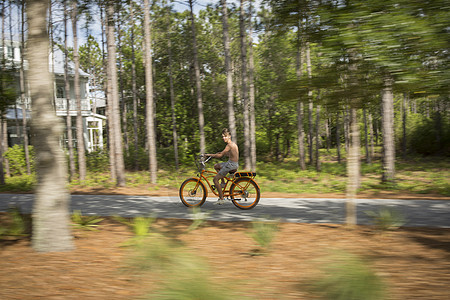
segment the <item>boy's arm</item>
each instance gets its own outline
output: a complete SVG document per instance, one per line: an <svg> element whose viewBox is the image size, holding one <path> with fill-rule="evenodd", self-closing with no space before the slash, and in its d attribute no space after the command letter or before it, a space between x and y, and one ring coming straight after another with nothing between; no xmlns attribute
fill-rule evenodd
<svg viewBox="0 0 450 300"><path fill-rule="evenodd" d="M214 158L220 158L224 156L224 155L230 151L231 148L228 144L224 149L223 151L213 154L205 154L206 156L210 156Z"/></svg>

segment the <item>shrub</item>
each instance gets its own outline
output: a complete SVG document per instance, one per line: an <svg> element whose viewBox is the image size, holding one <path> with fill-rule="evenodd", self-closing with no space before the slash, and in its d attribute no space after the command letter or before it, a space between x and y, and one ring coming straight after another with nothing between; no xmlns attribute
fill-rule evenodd
<svg viewBox="0 0 450 300"><path fill-rule="evenodd" d="M15 176L20 175L27 174L27 168L24 148L21 146L16 144L8 149L3 155L9 160L9 166L11 174ZM29 146L30 163L30 167L32 172L34 171L34 165L35 157L34 150L33 146Z"/></svg>
<svg viewBox="0 0 450 300"><path fill-rule="evenodd" d="M318 279L313 284L313 291L321 296L322 299L337 300L379 300L384 299L385 293L385 286L382 280L368 264L367 262L356 256L345 253L329 256L330 262L324 264L322 270L324 275Z"/></svg>

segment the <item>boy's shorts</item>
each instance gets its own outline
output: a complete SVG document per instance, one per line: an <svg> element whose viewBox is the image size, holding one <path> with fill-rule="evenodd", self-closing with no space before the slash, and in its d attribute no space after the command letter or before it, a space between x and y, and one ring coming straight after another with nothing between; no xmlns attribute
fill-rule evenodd
<svg viewBox="0 0 450 300"><path fill-rule="evenodd" d="M219 174L223 176L226 176L229 171L233 170L237 170L239 166L240 165L236 162L230 161L226 161L228 162L224 162L220 163L221 168L218 173Z"/></svg>

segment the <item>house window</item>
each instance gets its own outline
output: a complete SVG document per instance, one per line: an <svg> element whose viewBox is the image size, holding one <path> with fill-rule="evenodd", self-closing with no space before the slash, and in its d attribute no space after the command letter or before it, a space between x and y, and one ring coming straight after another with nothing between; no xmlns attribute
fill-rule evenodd
<svg viewBox="0 0 450 300"><path fill-rule="evenodd" d="M65 88L62 86L58 86L57 84L57 98L65 98Z"/></svg>
<svg viewBox="0 0 450 300"><path fill-rule="evenodd" d="M7 46L7 57L8 59L12 59L14 58L13 51L13 47L9 46Z"/></svg>

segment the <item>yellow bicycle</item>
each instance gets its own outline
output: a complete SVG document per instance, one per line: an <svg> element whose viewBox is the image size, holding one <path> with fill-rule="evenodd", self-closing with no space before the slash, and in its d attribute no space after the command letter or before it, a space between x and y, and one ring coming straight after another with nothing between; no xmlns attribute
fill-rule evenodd
<svg viewBox="0 0 450 300"><path fill-rule="evenodd" d="M223 191L224 198L230 200L238 208L246 210L254 208L258 203L260 199L260 189L258 185L254 180L257 172L237 172L237 170L231 170L224 179L226 182ZM196 161L198 172L196 177L186 179L181 185L179 191L180 200L186 207L199 207L204 204L208 195L207 186L211 190L214 195L219 196L216 187L209 182L211 181L218 172L206 170L206 164L212 157L208 157L206 160L203 155L199 155Z"/></svg>

